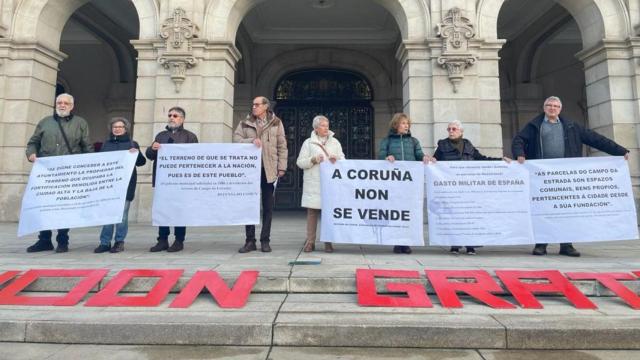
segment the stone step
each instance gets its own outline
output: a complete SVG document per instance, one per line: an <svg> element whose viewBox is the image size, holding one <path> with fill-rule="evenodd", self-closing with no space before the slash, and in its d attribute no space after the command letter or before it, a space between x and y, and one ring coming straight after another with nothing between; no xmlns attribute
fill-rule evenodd
<svg viewBox="0 0 640 360"><path fill-rule="evenodd" d="M545 309L527 310L521 309L503 310L493 309L466 299L462 309L446 309L436 304L431 308L375 308L358 306L354 294L252 294L246 307L239 309L220 309L209 296L201 295L192 306L186 309L168 308L172 295L159 306L152 308L119 307L99 308L79 306L68 307L0 306L0 342L142 345L203 345L325 347L372 347L478 349L640 349L640 318L630 309L615 298L593 298L599 306L599 310L580 310L559 299L547 298L542 300Z"/></svg>

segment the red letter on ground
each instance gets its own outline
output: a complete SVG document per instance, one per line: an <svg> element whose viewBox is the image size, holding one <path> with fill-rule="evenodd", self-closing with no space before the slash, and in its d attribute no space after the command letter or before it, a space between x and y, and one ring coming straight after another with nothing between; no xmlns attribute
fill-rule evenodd
<svg viewBox="0 0 640 360"><path fill-rule="evenodd" d="M231 290L217 272L213 271L197 271L170 305L173 308L185 308L190 306L205 287L216 301L221 308L241 308L245 306L252 289L256 282L259 272L257 271L242 271Z"/></svg>
<svg viewBox="0 0 640 360"><path fill-rule="evenodd" d="M0 274L0 285L1 285L15 277L20 271L5 271L4 273Z"/></svg>
<svg viewBox="0 0 640 360"><path fill-rule="evenodd" d="M105 307L110 306L128 306L153 307L157 306L162 302L179 279L184 270L147 270L143 269L133 270L126 269L118 273L112 280L108 282L104 288L86 302L85 306ZM134 277L159 277L159 280L146 296L119 296L118 294Z"/></svg>
<svg viewBox="0 0 640 360"><path fill-rule="evenodd" d="M419 271L389 270L361 269L356 269L356 280L358 301L358 305L365 306L394 307L433 307L427 296L425 288L422 284L412 283L386 283L386 289L391 292L406 292L407 297L401 297L386 295L379 295L376 290L375 277L388 278L409 278L413 279L420 278Z"/></svg>
<svg viewBox="0 0 640 360"><path fill-rule="evenodd" d="M41 269L43 270L29 270L24 274L8 285L0 291L0 305L22 305L45 306L72 306L80 302L89 291L97 285L108 272L108 269L90 269L68 270ZM81 281L64 296L39 296L35 297L27 296L18 296L17 294L24 290L28 286L41 277L84 277Z"/></svg>
<svg viewBox="0 0 640 360"><path fill-rule="evenodd" d="M631 290L618 281L616 280L637 280L637 278L630 274L618 272L604 273L569 272L565 274L569 279L576 280L596 280L622 299L630 306L635 309L640 309L640 297Z"/></svg>
<svg viewBox="0 0 640 360"><path fill-rule="evenodd" d="M505 309L516 308L514 305L492 294L492 292L505 293L499 284L484 270L425 270L427 277L444 308L459 308L463 307L457 294L458 291L463 292L476 299L494 308ZM466 279L474 279L476 282L452 282L448 281L449 278Z"/></svg>
<svg viewBox="0 0 640 360"><path fill-rule="evenodd" d="M562 293L576 308L583 309L595 309L598 307L593 303L583 294L566 278L558 270L525 271L503 270L496 270L496 274L522 307L527 308L544 308L532 293ZM541 279L548 280L548 283L528 283L520 281L520 279Z"/></svg>

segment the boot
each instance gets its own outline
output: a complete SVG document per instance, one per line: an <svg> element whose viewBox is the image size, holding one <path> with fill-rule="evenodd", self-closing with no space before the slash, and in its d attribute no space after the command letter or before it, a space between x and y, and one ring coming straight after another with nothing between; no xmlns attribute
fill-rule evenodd
<svg viewBox="0 0 640 360"><path fill-rule="evenodd" d="M402 253L407 254L411 254L412 252L412 250L410 246L402 246L402 250L401 248Z"/></svg>
<svg viewBox="0 0 640 360"><path fill-rule="evenodd" d="M37 242L27 248L27 252L31 253L34 252L39 252L44 251L53 250L54 248L51 240L45 240L39 239Z"/></svg>
<svg viewBox="0 0 640 360"><path fill-rule="evenodd" d="M116 253L124 251L124 241L117 241L110 250L111 253Z"/></svg>
<svg viewBox="0 0 640 360"><path fill-rule="evenodd" d="M177 252L182 251L184 247L183 242L184 241L179 240L175 240L173 244L167 249L167 252Z"/></svg>
<svg viewBox="0 0 640 360"><path fill-rule="evenodd" d="M324 245L324 251L327 253L333 253L334 251L334 247L333 249L332 243L328 242L325 242Z"/></svg>
<svg viewBox="0 0 640 360"><path fill-rule="evenodd" d="M450 253L456 255L458 255L460 250L460 247L458 246L451 246L450 249Z"/></svg>
<svg viewBox="0 0 640 360"><path fill-rule="evenodd" d="M581 254L571 245L573 244L569 244L565 245L561 245L559 253L561 255L565 255L571 257L580 257Z"/></svg>
<svg viewBox="0 0 640 360"><path fill-rule="evenodd" d="M168 239L164 238L158 238L157 240L157 244L150 248L149 251L152 252L158 252L166 250L169 248Z"/></svg>
<svg viewBox="0 0 640 360"><path fill-rule="evenodd" d="M402 246L394 246L393 248L393 252L397 254L401 254L402 252Z"/></svg>
<svg viewBox="0 0 640 360"><path fill-rule="evenodd" d="M67 242L58 242L58 244L55 250L56 253L65 253L69 251Z"/></svg>
<svg viewBox="0 0 640 360"><path fill-rule="evenodd" d="M542 256L547 254L547 249L546 251L547 245L545 244L536 244L534 248L532 253L533 255Z"/></svg>
<svg viewBox="0 0 640 360"><path fill-rule="evenodd" d="M245 245L238 250L239 253L246 253L252 251L256 251L257 249L256 244L256 240L246 240Z"/></svg>
<svg viewBox="0 0 640 360"><path fill-rule="evenodd" d="M272 250L270 246L269 241L261 241L261 251L264 252L271 252Z"/></svg>
<svg viewBox="0 0 640 360"><path fill-rule="evenodd" d="M106 245L100 244L99 246L94 249L94 253L100 253L109 252L111 249L110 245Z"/></svg>
<svg viewBox="0 0 640 360"><path fill-rule="evenodd" d="M315 250L315 241L306 240L303 250L305 252L311 252Z"/></svg>

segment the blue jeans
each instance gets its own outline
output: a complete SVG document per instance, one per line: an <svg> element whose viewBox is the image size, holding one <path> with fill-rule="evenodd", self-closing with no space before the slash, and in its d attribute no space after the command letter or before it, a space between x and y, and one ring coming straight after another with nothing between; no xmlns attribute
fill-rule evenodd
<svg viewBox="0 0 640 360"><path fill-rule="evenodd" d="M122 221L121 223L108 225L103 226L100 236L100 241L101 245L110 245L114 230L115 226L115 241L118 242L122 241L123 242L128 232L128 214L130 205L130 201L125 201L125 206L124 208Z"/></svg>

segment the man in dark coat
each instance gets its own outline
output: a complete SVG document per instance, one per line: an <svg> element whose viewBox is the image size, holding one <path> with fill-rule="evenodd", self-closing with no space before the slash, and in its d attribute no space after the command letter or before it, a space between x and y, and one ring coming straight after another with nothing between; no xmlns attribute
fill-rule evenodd
<svg viewBox="0 0 640 360"><path fill-rule="evenodd" d="M581 157L584 143L585 144L611 155L623 156L628 159L629 151L613 141L597 133L569 120L559 116L562 108L561 100L557 97L551 96L545 100L543 107L544 112L533 119L514 137L512 144L513 155L520 163L524 163L525 159L544 159ZM559 254L578 258L581 254L569 243L561 243ZM534 248L533 255L546 255L547 243L537 243Z"/></svg>
<svg viewBox="0 0 640 360"><path fill-rule="evenodd" d="M196 135L183 127L186 114L184 109L176 106L168 110L168 123L166 130L157 134L153 143L146 151L146 157L153 162L152 185L155 186L156 168L156 162L158 151L162 144L198 143L198 139ZM183 250L183 244L186 234L186 226L174 226L175 241L170 247L168 244L168 238L170 234L170 227L166 226L160 226L157 240L157 244L150 248L150 252L157 252L166 250L169 252L177 252Z"/></svg>
<svg viewBox="0 0 640 360"><path fill-rule="evenodd" d="M88 124L84 119L71 113L74 107L74 97L67 93L56 96L54 115L43 118L38 124L27 145L26 156L30 162L35 162L40 157L55 156L93 152L93 146L90 141ZM27 252L36 252L53 250L51 229L39 232L38 240L35 244L27 248ZM59 253L68 252L69 229L58 229L56 239L58 245L55 251Z"/></svg>

